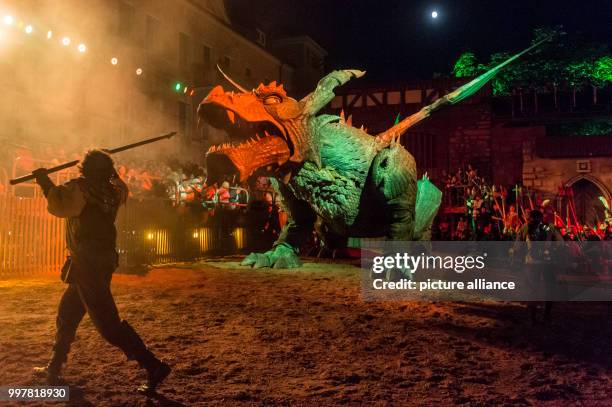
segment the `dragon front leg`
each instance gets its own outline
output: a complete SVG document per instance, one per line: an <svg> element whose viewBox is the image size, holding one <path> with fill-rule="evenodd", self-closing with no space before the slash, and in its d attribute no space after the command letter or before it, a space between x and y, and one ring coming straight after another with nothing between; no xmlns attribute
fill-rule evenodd
<svg viewBox="0 0 612 407"><path fill-rule="evenodd" d="M380 151L373 161L371 183L384 202L386 217L386 240L408 242L414 239L416 212L417 187L416 166L413 157L401 146L394 144ZM411 270L393 270L385 277L389 280L396 280L400 278L411 278Z"/></svg>
<svg viewBox="0 0 612 407"><path fill-rule="evenodd" d="M315 224L315 230L319 239L319 249L316 257L327 257L336 258L338 251L347 248L348 237L334 232L322 218L318 218Z"/></svg>
<svg viewBox="0 0 612 407"><path fill-rule="evenodd" d="M299 249L307 240L311 234L316 217L315 213L305 201L298 200L290 190L282 183L273 182L274 187L282 197L283 205L289 214L290 218L271 250L263 253L250 253L241 263L241 265L257 268L269 267L272 268L293 268L300 267L302 264L298 257Z"/></svg>

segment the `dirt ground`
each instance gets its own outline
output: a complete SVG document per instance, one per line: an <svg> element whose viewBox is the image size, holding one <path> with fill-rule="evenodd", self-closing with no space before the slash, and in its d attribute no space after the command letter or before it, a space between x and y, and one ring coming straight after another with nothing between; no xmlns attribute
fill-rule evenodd
<svg viewBox="0 0 612 407"><path fill-rule="evenodd" d="M360 299L359 270L351 265L309 264L301 271L288 271L239 269L236 262L210 263L155 269L144 276L116 275L112 286L121 313L140 333L153 350L170 362L174 370L156 399L147 399L133 390L144 377L134 362L128 362L120 351L102 341L87 318L81 326L64 375L71 387L71 404L80 406L161 405L316 405L348 404L389 405L612 405L612 323L607 304L567 303L556 306L551 327L532 327L525 322L525 306L508 303L365 303ZM56 278L0 281L0 385L35 385L30 368L46 362L52 344L55 310L64 285Z"/></svg>

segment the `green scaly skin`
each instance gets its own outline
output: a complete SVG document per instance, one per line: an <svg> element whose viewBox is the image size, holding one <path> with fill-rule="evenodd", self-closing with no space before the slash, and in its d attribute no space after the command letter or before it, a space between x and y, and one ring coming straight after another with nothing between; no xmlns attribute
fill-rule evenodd
<svg viewBox="0 0 612 407"><path fill-rule="evenodd" d="M444 106L455 104L476 93L504 67L549 39L545 38L411 115L375 137L346 123L342 118L318 113L335 97L334 89L352 79L362 77L366 72L351 69L334 71L320 80L315 90L300 101L288 97L282 86L272 82L249 91L227 78L241 93L224 92L221 86L215 87L201 103L202 113L206 114L208 106L221 106L233 124L235 115L248 122L273 124L282 133L283 143L279 148L278 140L250 141L241 147L223 146L208 151L213 157L225 154L232 161L242 177L248 177L258 169L278 166L274 171L283 182L276 182L277 189L291 218L271 250L261 254L251 254L241 263L256 267L299 267L298 250L315 227L324 247L331 248L343 245L348 237L386 237L393 240L427 240L430 236L431 225L440 204L441 192L425 178L417 182L417 173L414 159L399 143L399 138L410 128ZM248 150L257 147L268 154L254 160Z"/></svg>
<svg viewBox="0 0 612 407"><path fill-rule="evenodd" d="M301 266L298 248L304 243L318 219L317 231L325 248L332 250L346 243L347 237L367 237L384 236L393 240L411 240L415 237L414 226L417 191L417 173L414 158L397 143L390 143L382 149L375 139L363 130L350 126L341 117L328 115L313 115L306 118L305 126L317 157L305 160L291 175L287 183L273 182L291 218L271 250L264 253L252 253L243 260L242 265L257 267L292 268Z"/></svg>

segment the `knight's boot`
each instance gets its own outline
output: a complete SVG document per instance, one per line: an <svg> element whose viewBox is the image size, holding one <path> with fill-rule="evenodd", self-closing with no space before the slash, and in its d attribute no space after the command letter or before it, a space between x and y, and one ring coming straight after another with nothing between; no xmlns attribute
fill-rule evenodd
<svg viewBox="0 0 612 407"><path fill-rule="evenodd" d="M46 383L53 386L63 383L63 379L60 375L62 366L66 359L65 355L64 358L56 352L54 352L49 362L46 366L36 367L33 368L33 373L35 377L41 378L45 379Z"/></svg>
<svg viewBox="0 0 612 407"><path fill-rule="evenodd" d="M138 387L139 392L145 394L154 394L157 388L170 373L171 369L169 365L156 357L145 345L140 337L127 321L122 321L122 336L124 343L122 347L129 359L136 360L141 368L145 369L147 373L147 382Z"/></svg>
<svg viewBox="0 0 612 407"><path fill-rule="evenodd" d="M137 388L139 392L145 394L151 394L155 393L157 388L171 372L171 368L168 364L154 356L149 350L145 350L142 355L137 355L137 359L140 366L146 370L147 374L147 381Z"/></svg>

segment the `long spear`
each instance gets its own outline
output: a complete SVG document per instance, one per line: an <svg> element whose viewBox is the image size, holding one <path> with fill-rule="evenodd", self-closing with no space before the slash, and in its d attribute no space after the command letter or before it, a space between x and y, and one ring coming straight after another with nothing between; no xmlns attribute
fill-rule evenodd
<svg viewBox="0 0 612 407"><path fill-rule="evenodd" d="M110 154L113 154L135 148L144 145L159 141L165 139L169 139L176 135L176 132L171 132L160 136L144 140L112 149L106 151ZM81 160L75 160L47 169L47 174L54 173L77 165ZM35 177L32 173L31 174L14 179L10 180L10 185L15 185L35 179Z"/></svg>
<svg viewBox="0 0 612 407"><path fill-rule="evenodd" d="M421 110L402 120L389 129L377 135L376 139L381 147L387 145L397 139L411 127L428 117L435 111L446 105L451 105L456 104L474 94L479 90L503 68L525 54L531 51L552 38L550 36L543 39L521 52L509 58L505 61L448 94L438 99L431 104L422 108Z"/></svg>

